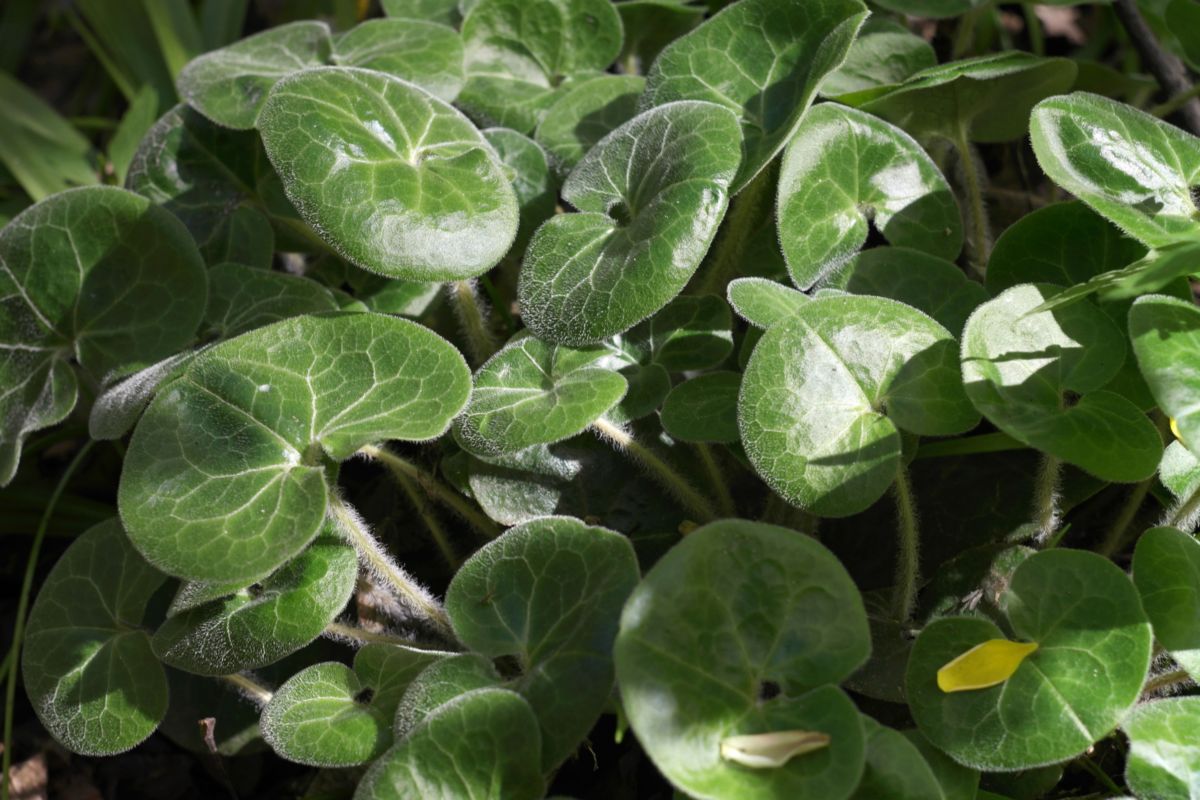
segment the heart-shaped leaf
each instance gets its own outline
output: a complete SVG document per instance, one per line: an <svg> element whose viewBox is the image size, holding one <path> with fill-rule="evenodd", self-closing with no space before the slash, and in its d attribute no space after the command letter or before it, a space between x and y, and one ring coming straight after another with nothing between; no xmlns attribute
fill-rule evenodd
<svg viewBox="0 0 1200 800"><path fill-rule="evenodd" d="M562 95L547 111L537 128L536 139L547 150L559 172L566 175L596 143L636 115L638 100L645 86L644 78L634 75L601 75L576 84Z"/></svg>
<svg viewBox="0 0 1200 800"><path fill-rule="evenodd" d="M638 581L639 573L634 550L625 536L566 517L549 517L516 526L478 551L458 571L447 590L446 607L461 642L487 657L515 656L523 674L508 684L530 703L542 729L542 768L551 769L574 751L604 709L613 686L612 643L616 636L619 610Z"/></svg>
<svg viewBox="0 0 1200 800"><path fill-rule="evenodd" d="M97 396L89 415L88 427L90 436L97 440L113 440L120 439L131 430L159 387L184 367L198 351L188 350L169 357L110 384Z"/></svg>
<svg viewBox="0 0 1200 800"><path fill-rule="evenodd" d="M970 400L1000 431L1107 481L1136 482L1154 473L1162 453L1162 443L1156 428L1136 405L1116 393L1102 389L1120 370L1126 349L1120 329L1098 308L1087 300L1046 311L1034 311L1061 289L1049 284L1024 284L1009 289L979 308L968 321L963 335L962 362L963 378Z"/></svg>
<svg viewBox="0 0 1200 800"><path fill-rule="evenodd" d="M1181 440L1193 453L1200 452L1200 375L1185 366L1189 364L1200 347L1200 311L1191 302L1159 295L1138 298L1129 311L1129 330L1138 364L1161 410L1173 419Z"/></svg>
<svg viewBox="0 0 1200 800"><path fill-rule="evenodd" d="M529 134L556 97L556 89L568 78L605 70L616 58L622 45L622 24L619 16L609 0L480 0L465 17L462 30L465 43L468 81L458 101L473 117Z"/></svg>
<svg viewBox="0 0 1200 800"><path fill-rule="evenodd" d="M462 39L454 29L445 25L409 20L376 19L366 21L335 37L331 61L333 65L362 68L390 74L415 84L436 97L449 102L455 99L465 83L464 51Z"/></svg>
<svg viewBox="0 0 1200 800"><path fill-rule="evenodd" d="M1029 124L1034 150L1041 167L1052 180L1148 247L1158 247L1185 239L1194 240L1200 236L1200 216L1191 191L1200 180L1200 139L1134 108L1087 92L1042 101L1034 110Z"/></svg>
<svg viewBox="0 0 1200 800"><path fill-rule="evenodd" d="M442 706L422 724L376 761L363 778L354 796L356 800L425 800L430 797L492 798L510 800L535 800L543 796L545 788L540 769L540 738L536 719L528 703L517 694L503 689L487 688L469 692Z"/></svg>
<svg viewBox="0 0 1200 800"><path fill-rule="evenodd" d="M1092 745L1115 727L1140 694L1150 661L1151 633L1135 589L1128 576L1105 558L1085 551L1054 549L1032 554L1016 569L1002 603L1015 636L1038 646L1005 682L984 689L947 693L937 686L939 669L986 640L1007 638L993 622L980 618L956 617L937 620L923 630L913 649L908 668L907 693L913 717L928 740L962 764L985 770L1012 771L1067 760Z"/></svg>
<svg viewBox="0 0 1200 800"><path fill-rule="evenodd" d="M151 601L168 579L137 555L115 518L92 528L77 539L49 573L31 610L24 644L22 670L24 684L37 715L48 731L73 752L88 755L113 755L132 748L152 734L167 711L167 680L162 666L154 656L146 629Z"/></svg>
<svg viewBox="0 0 1200 800"><path fill-rule="evenodd" d="M75 406L78 380L70 362L74 360L94 380L139 369L179 352L193 340L207 293L204 265L193 241L179 221L141 196L118 188L97 186L70 190L51 196L25 210L0 230L0 386L0 485L6 485L15 474L25 436L63 420Z"/></svg>
<svg viewBox="0 0 1200 800"><path fill-rule="evenodd" d="M737 372L721 371L698 376L676 386L667 397L661 409L661 421L668 434L681 441L698 442L732 443L739 440L737 417L737 402L742 376Z"/></svg>
<svg viewBox="0 0 1200 800"><path fill-rule="evenodd" d="M777 220L782 248L793 282L807 290L858 252L865 242L873 225L890 244L908 247L948 259L956 258L962 247L961 215L952 191L934 162L908 134L884 121L858 110L827 103L809 111L784 153L778 184Z"/></svg>
<svg viewBox="0 0 1200 800"><path fill-rule="evenodd" d="M945 63L919 72L883 96L867 101L860 107L897 125L919 140L935 137L980 142L1005 142L1024 136L1029 127L1029 111L1042 99L1069 90L1078 70L1072 61L1062 58L1045 58L1018 51L1007 52Z"/></svg>
<svg viewBox="0 0 1200 800"><path fill-rule="evenodd" d="M675 298L649 320L647 333L653 361L671 373L705 369L717 365L726 358L732 349L731 315L728 305L719 297L712 295L688 295ZM635 330L632 335L637 338L642 330Z"/></svg>
<svg viewBox="0 0 1200 800"><path fill-rule="evenodd" d="M155 632L152 642L155 653L167 665L202 675L225 675L268 665L304 647L318 637L346 605L358 577L357 553L331 530L262 582L240 588L234 593L171 615Z"/></svg>
<svg viewBox="0 0 1200 800"><path fill-rule="evenodd" d="M626 380L619 374L595 363L606 354L604 349L597 347L578 349L547 344L532 336L526 336L506 346L476 372L470 401L456 430L460 440L470 452L486 455L513 453L535 445L557 442L583 431L620 401L627 388Z"/></svg>
<svg viewBox="0 0 1200 800"><path fill-rule="evenodd" d="M920 435L947 435L972 429L979 419L964 393L957 363L957 341L931 318L902 303L875 297L829 296L802 305L789 321L771 326L756 347L744 374L739 400L739 421L743 445L758 474L786 500L821 516L844 516L862 511L881 497L892 483L900 466L901 430Z"/></svg>
<svg viewBox="0 0 1200 800"><path fill-rule="evenodd" d="M865 660L870 646L865 613L858 591L837 559L817 542L788 529L740 520L725 520L696 529L660 559L627 601L614 654L623 704L637 738L659 770L681 790L696 798L849 797L862 774L864 754L862 725L851 701L835 686ZM749 769L721 758L721 743L729 737L794 730L817 732L829 736L828 746L796 757L776 769Z"/></svg>
<svg viewBox="0 0 1200 800"><path fill-rule="evenodd" d="M204 327L209 335L222 339L227 339L256 328L299 315L337 310L337 305L331 293L317 282L309 279L284 273L264 270L233 263L222 263L208 270L209 296L204 318Z"/></svg>
<svg viewBox="0 0 1200 800"><path fill-rule="evenodd" d="M844 63L821 83L821 93L827 97L836 97L900 83L919 71L936 65L937 58L931 45L899 23L885 18L873 16L867 20L849 49Z"/></svg>
<svg viewBox="0 0 1200 800"><path fill-rule="evenodd" d="M317 534L327 511L327 462L343 460L365 444L386 439L423 440L441 435L467 400L470 376L462 356L447 342L418 324L370 313L298 317L251 332L207 350L191 362L181 376L158 393L135 430L121 480L118 504L131 538L141 552L167 572L196 581L257 580L300 552Z"/></svg>
<svg viewBox="0 0 1200 800"><path fill-rule="evenodd" d="M382 754L392 743L392 720L403 693L414 678L431 663L443 657L442 653L384 644L368 644L356 652L352 669L341 663L329 662L310 666L292 677L278 689L264 709L261 721L263 736L278 754L292 761L315 766L344 767L365 764Z"/></svg>
<svg viewBox="0 0 1200 800"><path fill-rule="evenodd" d="M960 334L972 312L988 298L987 292L980 284L968 278L961 268L948 261L919 251L897 247L876 247L861 252L823 284L827 288L838 288L854 294L879 296L899 301L926 313L955 335Z"/></svg>
<svg viewBox="0 0 1200 800"><path fill-rule="evenodd" d="M782 284L763 278L750 277L736 279L730 282L727 288L729 303L740 316L752 325L763 329L792 318L802 305L808 302L811 298L803 293Z"/></svg>
<svg viewBox="0 0 1200 800"><path fill-rule="evenodd" d="M1134 552L1133 575L1144 609L1152 624L1155 638L1193 678L1200 678L1200 543L1191 536L1173 528L1160 527L1144 532L1139 539Z"/></svg>
<svg viewBox="0 0 1200 800"><path fill-rule="evenodd" d="M720 104L739 116L744 139L744 158L730 192L734 195L746 187L792 138L824 78L840 66L867 12L860 0L808 0L802 4L783 0L742 0L718 13L664 49L651 67L641 105L642 110L678 100L700 100Z"/></svg>
<svg viewBox="0 0 1200 800"><path fill-rule="evenodd" d="M443 705L471 691L484 688L499 688L503 681L492 661L476 653L458 653L440 659L429 665L416 676L404 691L396 710L393 727L396 737L401 739Z"/></svg>
<svg viewBox="0 0 1200 800"><path fill-rule="evenodd" d="M1139 798L1161 798L1165 800L1191 800L1200 785L1200 749L1194 733L1200 728L1200 697L1181 697L1160 700L1142 705L1132 711L1121 726L1131 741L1125 774L1126 784Z"/></svg>
<svg viewBox="0 0 1200 800"><path fill-rule="evenodd" d="M364 268L384 275L421 281L456 280L475 276L491 268L507 251L517 232L518 212L515 194L492 148L473 125L455 108L402 80L362 69L322 68L297 73L276 83L258 121L265 148L281 177L288 196L302 214L344 257Z"/></svg>
<svg viewBox="0 0 1200 800"><path fill-rule="evenodd" d="M711 103L678 102L648 110L617 129L592 148L567 179L561 195L581 213L554 216L536 232L525 255L518 290L524 323L542 339L573 345L592 343L625 331L667 304L683 288L705 255L728 204L727 188L739 164L739 128L734 114Z"/></svg>

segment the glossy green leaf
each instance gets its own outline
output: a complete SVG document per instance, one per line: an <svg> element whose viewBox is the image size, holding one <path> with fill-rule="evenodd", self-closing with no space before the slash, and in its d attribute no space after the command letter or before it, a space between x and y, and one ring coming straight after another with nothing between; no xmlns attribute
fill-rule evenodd
<svg viewBox="0 0 1200 800"><path fill-rule="evenodd" d="M365 764L382 754L392 743L392 717L409 683L426 667L445 654L385 644L368 644L355 653L353 669L335 661L310 666L292 677L277 690L263 711L262 724L263 736L278 754L292 761L315 766L344 767Z"/></svg>
<svg viewBox="0 0 1200 800"><path fill-rule="evenodd" d="M738 115L742 127L745 154L731 191L733 195L745 188L792 138L824 78L840 66L867 12L860 0L808 0L802 4L782 0L742 0L720 12L664 49L651 67L641 105L645 109L679 100L701 100L719 104Z"/></svg>
<svg viewBox="0 0 1200 800"><path fill-rule="evenodd" d="M110 384L97 396L89 415L88 426L89 435L96 440L118 440L131 430L159 387L179 371L197 352L193 350L188 350L169 357Z"/></svg>
<svg viewBox="0 0 1200 800"><path fill-rule="evenodd" d="M1033 311L1061 289L1049 284L1024 284L1011 288L979 308L968 322L963 335L962 370L968 397L990 422L1009 435L1108 481L1137 482L1154 473L1162 453L1162 442L1155 427L1135 404L1103 387L1118 373L1127 350L1120 329L1089 300L1046 311Z"/></svg>
<svg viewBox="0 0 1200 800"><path fill-rule="evenodd" d="M419 674L415 676L404 691L397 707L393 723L395 735L401 739L443 705L471 691L484 688L497 688L502 685L502 679L491 660L475 653L457 653L440 659L424 668Z"/></svg>
<svg viewBox="0 0 1200 800"><path fill-rule="evenodd" d="M222 263L208 270L209 296L204 322L209 334L223 339L294 316L337 310L337 305L329 291L314 281L285 273L261 270L235 263Z"/></svg>
<svg viewBox="0 0 1200 800"><path fill-rule="evenodd" d="M870 648L866 619L859 593L838 561L814 540L787 529L739 520L712 523L692 532L658 561L626 603L614 654L623 706L638 740L658 769L680 789L695 798L850 797L862 773L865 747L859 714L836 685L864 661ZM831 737L828 747L796 757L775 769L747 769L720 758L720 742L731 736L789 730L817 731Z"/></svg>
<svg viewBox="0 0 1200 800"><path fill-rule="evenodd" d="M1182 442L1194 453L1200 451L1200 374L1191 366L1200 343L1200 311L1191 302L1159 295L1138 298L1129 311L1129 328L1138 365L1162 411L1174 420Z"/></svg>
<svg viewBox="0 0 1200 800"><path fill-rule="evenodd" d="M88 755L113 755L132 748L153 733L167 710L167 679L152 651L146 629L151 601L168 579L150 566L131 547L116 519L96 525L76 540L49 573L30 612L23 650L22 675L31 702L44 727L72 752Z"/></svg>
<svg viewBox="0 0 1200 800"><path fill-rule="evenodd" d="M1191 536L1173 528L1159 527L1145 532L1138 539L1134 554L1133 575L1146 613L1152 623L1155 638L1193 678L1200 678L1200 542Z"/></svg>
<svg viewBox="0 0 1200 800"><path fill-rule="evenodd" d="M277 82L258 120L265 148L281 177L288 196L300 212L342 256L364 268L384 275L421 281L454 280L475 276L489 269L508 251L518 229L517 199L494 152L474 126L455 109L413 85L381 73L349 68L320 68L297 73Z"/></svg>
<svg viewBox="0 0 1200 800"><path fill-rule="evenodd" d="M616 58L622 45L622 24L619 16L609 0L481 0L470 10L463 23L468 81L458 101L474 118L529 134L556 97L556 88L573 76L604 71Z"/></svg>
<svg viewBox="0 0 1200 800"><path fill-rule="evenodd" d="M791 319L810 298L803 293L779 283L764 278L749 277L735 279L728 284L727 293L730 304L739 315L753 326L760 328L768 328L774 324Z"/></svg>
<svg viewBox="0 0 1200 800"><path fill-rule="evenodd" d="M919 140L937 136L957 140L960 129L970 142L1003 142L1024 137L1029 127L1029 111L1041 100L1069 89L1077 75L1074 63L1064 58L1043 58L1016 50L941 64L919 72L891 91L860 106L864 110L888 120Z"/></svg>
<svg viewBox="0 0 1200 800"><path fill-rule="evenodd" d="M823 284L827 288L837 288L855 294L885 297L905 303L927 314L957 336L962 331L970 314L988 298L987 292L980 284L968 278L962 269L949 261L915 250L898 247L877 247L860 252Z"/></svg>
<svg viewBox="0 0 1200 800"><path fill-rule="evenodd" d="M581 213L555 215L536 232L526 253L518 289L524 323L542 339L573 345L592 343L624 331L666 305L684 287L708 249L728 203L727 189L740 161L738 124L732 113L710 103L680 102L648 110L608 135L587 154L565 182L561 195Z"/></svg>
<svg viewBox="0 0 1200 800"><path fill-rule="evenodd" d="M157 394L135 431L124 467L118 498L123 520L137 548L164 571L198 581L258 579L300 552L316 535L327 510L326 464L352 455L362 445L386 439L423 440L439 436L466 402L470 376L460 353L433 332L405 320L371 313L298 317L261 328L207 350L191 362L181 376Z"/></svg>
<svg viewBox="0 0 1200 800"><path fill-rule="evenodd" d="M931 769L915 746L900 732L882 725L868 717L862 717L866 738L866 762L862 780L852 796L853 800L945 800L946 796Z"/></svg>
<svg viewBox="0 0 1200 800"><path fill-rule="evenodd" d="M1142 800L1194 800L1200 793L1200 746L1195 735L1200 726L1200 697L1181 697L1160 700L1138 706L1121 725L1131 741L1125 774L1126 784Z"/></svg>
<svg viewBox="0 0 1200 800"><path fill-rule="evenodd" d="M424 800L435 797L480 800L535 800L543 796L545 789L539 767L540 739L536 720L528 703L515 693L502 689L478 689L442 706L421 725L375 762L360 784L354 796L358 800Z"/></svg>
<svg viewBox="0 0 1200 800"><path fill-rule="evenodd" d="M210 266L226 263L239 263L263 270L271 270L275 252L275 236L270 218L255 208L243 205L235 207L219 220L218 224L201 247L201 254Z"/></svg>
<svg viewBox="0 0 1200 800"><path fill-rule="evenodd" d="M638 100L645 86L645 80L637 75L601 75L575 84L551 105L537 127L536 139L547 151L559 173L567 174L596 143L636 115Z"/></svg>
<svg viewBox="0 0 1200 800"><path fill-rule="evenodd" d="M937 670L985 640L1007 638L994 623L981 618L956 617L937 620L925 628L917 639L908 667L907 692L913 717L928 740L962 764L985 770L1013 771L1066 760L1088 748L1114 728L1137 699L1150 663L1151 633L1134 587L1128 576L1106 559L1085 551L1054 549L1032 555L1016 569L1002 603L1016 639L1038 644L1006 682L986 689L947 693L937 687Z"/></svg>
<svg viewBox="0 0 1200 800"><path fill-rule="evenodd" d="M63 420L75 406L78 380L70 361L76 362L93 381L142 368L185 349L196 332L207 289L204 267L191 236L175 218L136 194L113 187L86 187L62 192L28 208L0 230L0 386L0 486L9 483L16 470L25 436Z"/></svg>
<svg viewBox="0 0 1200 800"><path fill-rule="evenodd" d="M526 136L508 128L490 128L482 131L484 137L496 152L502 165L511 173L510 179L516 194L520 213L519 231L511 252L523 252L528 241L537 227L555 213L557 201L557 185L546 154L541 146Z"/></svg>
<svg viewBox="0 0 1200 800"><path fill-rule="evenodd" d="M892 483L900 464L901 430L920 435L949 435L974 428L979 418L964 394L958 367L956 341L942 326L913 308L894 301L874 297L834 296L815 299L799 308L790 321L771 326L757 346L744 374L739 400L739 421L743 445L758 474L787 501L821 516L846 516L863 510L880 498Z"/></svg>
<svg viewBox="0 0 1200 800"><path fill-rule="evenodd" d="M663 427L671 437L686 442L732 443L739 440L737 417L737 400L742 377L736 372L720 371L702 375L682 383L674 388L663 403L661 417Z"/></svg>
<svg viewBox="0 0 1200 800"><path fill-rule="evenodd" d="M457 573L447 590L446 607L461 642L488 657L515 656L523 673L507 684L528 700L542 730L542 768L551 769L574 751L605 708L613 686L612 643L616 636L620 609L638 581L639 573L633 548L623 535L567 517L549 517L516 526L475 553Z"/></svg>
<svg viewBox="0 0 1200 800"><path fill-rule="evenodd" d="M851 45L844 63L821 83L821 93L829 98L900 83L919 71L936 65L937 59L932 46L922 38L912 33L902 25L885 18L871 17L866 22Z"/></svg>
<svg viewBox="0 0 1200 800"><path fill-rule="evenodd" d="M461 38L454 29L445 25L410 20L377 19L366 21L334 38L331 63L338 66L362 68L387 73L416 85L438 98L450 102L454 100L465 83L464 51Z"/></svg>
<svg viewBox="0 0 1200 800"><path fill-rule="evenodd" d="M648 321L648 335L653 361L670 372L678 372L705 369L719 364L732 350L731 314L728 305L719 297L712 295L687 295L675 298ZM635 329L634 336L641 332Z"/></svg>
<svg viewBox="0 0 1200 800"><path fill-rule="evenodd" d="M1076 92L1068 96L1051 98L1039 104L1031 116L1030 129L1034 150L1042 168L1050 178L1147 247L1161 247L1184 239L1193 240L1200 236L1200 220L1191 190L1200 180L1200 139L1134 108L1099 96Z"/></svg>
<svg viewBox="0 0 1200 800"><path fill-rule="evenodd" d="M357 553L331 530L262 582L241 588L233 594L174 614L157 629L152 640L155 654L168 665L194 673L213 676L239 672L268 665L304 647L318 637L346 605L358 577Z"/></svg>
<svg viewBox="0 0 1200 800"><path fill-rule="evenodd" d="M872 225L890 244L909 247L947 259L956 258L962 247L961 215L951 189L934 162L908 134L884 121L860 111L827 102L809 111L784 153L778 184L777 220L782 248L793 282L807 290L858 252L867 240Z"/></svg>
<svg viewBox="0 0 1200 800"><path fill-rule="evenodd" d="M486 455L513 453L538 444L547 444L563 440L584 430L614 406L626 392L627 384L621 375L596 363L606 352L598 347L578 349L548 344L528 335L508 345L485 363L476 373L470 401L456 430L460 440L471 452Z"/></svg>

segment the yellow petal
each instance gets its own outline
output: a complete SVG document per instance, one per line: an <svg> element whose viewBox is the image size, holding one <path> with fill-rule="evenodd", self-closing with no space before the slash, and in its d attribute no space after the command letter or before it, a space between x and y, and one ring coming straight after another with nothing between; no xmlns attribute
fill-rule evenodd
<svg viewBox="0 0 1200 800"><path fill-rule="evenodd" d="M1179 440L1182 444L1183 438L1179 430L1176 419L1172 416L1169 420L1169 426L1172 433L1178 441Z"/></svg>
<svg viewBox="0 0 1200 800"><path fill-rule="evenodd" d="M987 688L1002 683L1014 674L1024 659L1038 649L1037 643L1015 642L1003 639L992 639L975 646L944 665L937 673L938 688L947 693Z"/></svg>
<svg viewBox="0 0 1200 800"><path fill-rule="evenodd" d="M748 735L730 736L721 741L720 752L722 758L744 766L757 769L776 768L785 765L791 758L828 746L831 740L829 734L800 730L790 730Z"/></svg>

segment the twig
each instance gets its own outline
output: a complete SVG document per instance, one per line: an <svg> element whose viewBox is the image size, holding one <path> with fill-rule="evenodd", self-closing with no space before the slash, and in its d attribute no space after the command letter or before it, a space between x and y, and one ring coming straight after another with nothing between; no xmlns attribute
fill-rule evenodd
<svg viewBox="0 0 1200 800"><path fill-rule="evenodd" d="M1166 93L1173 98L1184 95L1194 89L1185 67L1179 58L1162 47L1138 9L1136 0L1114 0L1113 9L1128 33L1146 66ZM1200 136L1200 98L1192 97L1184 100L1177 111L1192 133Z"/></svg>

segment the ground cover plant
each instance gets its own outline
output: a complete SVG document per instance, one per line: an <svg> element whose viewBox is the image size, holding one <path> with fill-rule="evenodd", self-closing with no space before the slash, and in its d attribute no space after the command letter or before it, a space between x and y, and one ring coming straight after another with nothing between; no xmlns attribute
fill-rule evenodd
<svg viewBox="0 0 1200 800"><path fill-rule="evenodd" d="M1200 2L1171 0L1014 4L977 0L426 0L278 3L237 0L41 3L13 0L0 13L0 202L0 530L4 535L4 797L655 798L866 800L1200 799L1200 313L1191 284L1200 260ZM80 90L63 95L50 67L78 76Z"/></svg>

